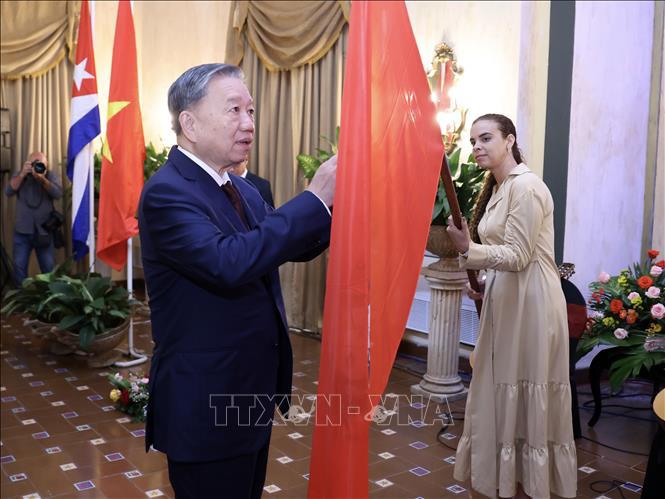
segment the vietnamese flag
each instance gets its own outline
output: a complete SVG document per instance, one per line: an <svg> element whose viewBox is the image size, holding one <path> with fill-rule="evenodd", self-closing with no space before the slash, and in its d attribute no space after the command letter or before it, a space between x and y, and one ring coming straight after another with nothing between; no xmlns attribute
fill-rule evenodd
<svg viewBox="0 0 665 499"><path fill-rule="evenodd" d="M145 156L145 148L139 100L135 34L130 1L120 0L118 7L110 83L106 139L103 145L103 155L100 188L97 252L98 257L117 270L121 270L127 262L127 240L138 233L138 222L136 216L139 198L143 185L143 167Z"/></svg>
<svg viewBox="0 0 665 499"><path fill-rule="evenodd" d="M424 254L443 154L443 146L425 73L404 2L379 1L365 2L352 2L346 71L343 94L341 132L323 327L321 360L310 476L309 497L344 498L368 497L368 439L371 413L386 385L411 307Z"/></svg>

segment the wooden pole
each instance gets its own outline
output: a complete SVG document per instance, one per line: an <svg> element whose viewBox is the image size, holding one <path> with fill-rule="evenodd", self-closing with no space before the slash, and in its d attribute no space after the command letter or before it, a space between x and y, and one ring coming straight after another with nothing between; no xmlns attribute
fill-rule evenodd
<svg viewBox="0 0 665 499"><path fill-rule="evenodd" d="M457 228L461 230L462 226L462 216L458 200L456 195L453 181L447 159L446 153L444 151L442 162L440 175L443 182L444 188L449 204L453 222ZM475 291L479 292L480 288L477 277L476 271L472 270L467 270L467 274L471 288ZM480 316L482 307L482 300L476 300L475 304L478 315Z"/></svg>

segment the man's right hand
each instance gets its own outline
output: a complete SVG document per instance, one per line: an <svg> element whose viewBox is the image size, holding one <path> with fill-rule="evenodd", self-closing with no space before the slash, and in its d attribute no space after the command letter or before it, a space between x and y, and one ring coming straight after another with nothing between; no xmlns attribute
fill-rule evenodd
<svg viewBox="0 0 665 499"><path fill-rule="evenodd" d="M33 169L32 164L30 161L25 161L20 171L19 175L23 178L25 178L28 174L32 174L33 173Z"/></svg>
<svg viewBox="0 0 665 499"><path fill-rule="evenodd" d="M337 156L336 154L321 165L312 179L307 189L308 190L320 198L328 207L332 206L334 198L336 182Z"/></svg>

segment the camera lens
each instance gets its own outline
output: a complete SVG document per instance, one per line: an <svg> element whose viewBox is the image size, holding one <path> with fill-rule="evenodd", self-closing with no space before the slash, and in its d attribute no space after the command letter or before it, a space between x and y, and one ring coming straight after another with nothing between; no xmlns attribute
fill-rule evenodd
<svg viewBox="0 0 665 499"><path fill-rule="evenodd" d="M42 174L46 171L46 167L44 163L39 161L36 161L32 162L33 169L36 173L41 174Z"/></svg>

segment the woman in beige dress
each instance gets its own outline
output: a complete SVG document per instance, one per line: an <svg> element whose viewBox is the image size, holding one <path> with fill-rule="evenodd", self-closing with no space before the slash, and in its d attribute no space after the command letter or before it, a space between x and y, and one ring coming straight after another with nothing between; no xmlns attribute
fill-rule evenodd
<svg viewBox="0 0 665 499"><path fill-rule="evenodd" d="M564 497L575 497L577 477L576 452L572 429L571 398L568 370L568 334L565 302L554 257L553 199L545 183L523 163L516 141L516 132L512 121L503 115L483 115L473 123L470 136L476 163L490 173L480 194L471 225L471 235L465 221L460 231L450 222L447 230L460 253L460 260L466 269L486 269L479 337L475 352L474 370L467 400L463 433L458 444L454 475L460 482L470 477L473 490L487 496L548 498L551 493ZM480 297L470 292L472 298Z"/></svg>

